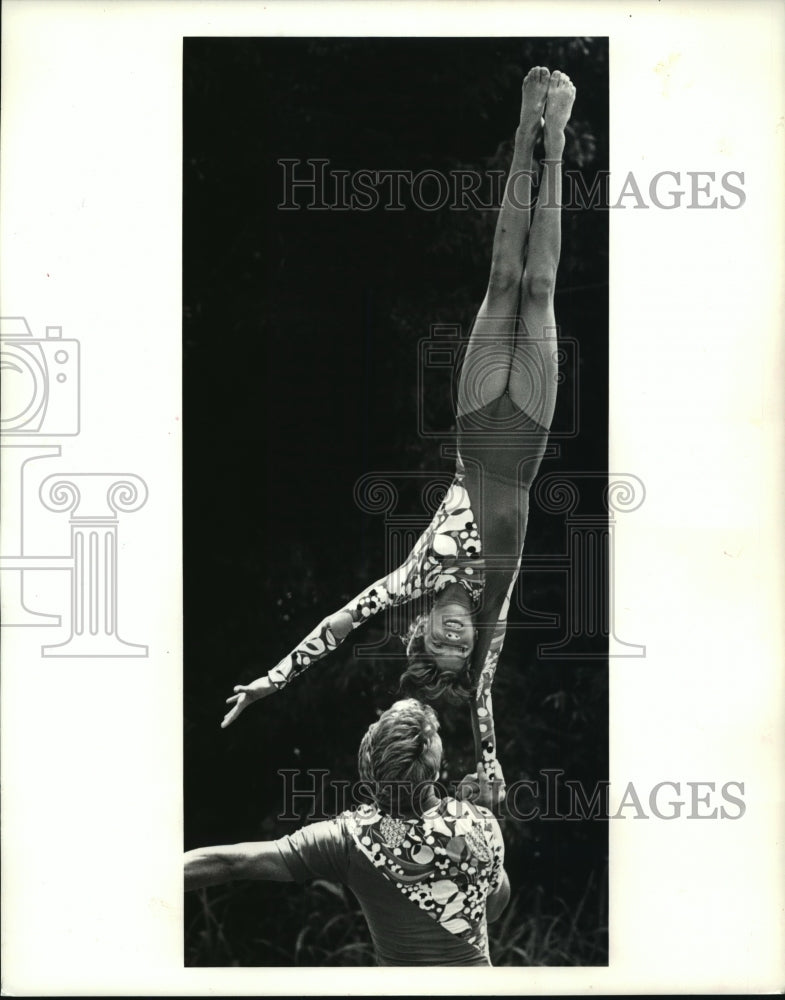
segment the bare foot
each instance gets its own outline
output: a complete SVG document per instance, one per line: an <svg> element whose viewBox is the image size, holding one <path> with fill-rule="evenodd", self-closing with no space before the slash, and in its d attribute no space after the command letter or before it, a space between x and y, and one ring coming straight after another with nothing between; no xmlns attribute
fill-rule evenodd
<svg viewBox="0 0 785 1000"><path fill-rule="evenodd" d="M576 93L576 89L567 75L557 70L550 76L544 118L544 135L547 155L549 143L558 149L560 143L563 150L564 138L564 129L569 119Z"/></svg>
<svg viewBox="0 0 785 1000"><path fill-rule="evenodd" d="M519 128L526 135L533 138L537 136L542 125L542 117L548 93L550 74L549 69L542 67L533 67L527 74L523 82L523 94Z"/></svg>

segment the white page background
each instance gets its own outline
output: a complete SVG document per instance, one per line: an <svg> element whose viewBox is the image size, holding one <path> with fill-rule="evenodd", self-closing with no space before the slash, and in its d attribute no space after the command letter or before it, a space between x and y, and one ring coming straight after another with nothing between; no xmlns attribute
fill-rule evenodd
<svg viewBox="0 0 785 1000"><path fill-rule="evenodd" d="M82 433L62 443L59 464L30 474L34 483L53 471L135 473L150 487L146 505L120 522L119 628L123 638L150 646L147 658L42 659L42 629L3 629L3 988L5 995L237 995L325 993L745 992L778 990L785 983L782 754L783 456L782 410L783 124L785 11L779 3L409 4L26 1L3 3L2 78L2 316L25 316L37 338L48 324L81 341ZM616 791L632 781L644 797L657 781L744 781L745 816L735 821L611 820L610 967L599 969L392 970L186 969L182 967L182 781L180 393L182 37L203 35L468 34L610 36L611 178L634 172L644 185L660 170L744 172L745 203L739 210L619 210L611 212L611 472L636 474L647 485L646 503L617 524L617 634L647 644L645 660L611 661L611 784Z"/></svg>

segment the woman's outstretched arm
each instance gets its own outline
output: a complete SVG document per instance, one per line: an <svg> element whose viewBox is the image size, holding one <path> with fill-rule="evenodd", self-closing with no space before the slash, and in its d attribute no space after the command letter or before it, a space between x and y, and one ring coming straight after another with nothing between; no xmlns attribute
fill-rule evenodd
<svg viewBox="0 0 785 1000"><path fill-rule="evenodd" d="M342 608L323 619L291 652L266 674L249 684L235 686L233 695L226 700L230 707L221 724L223 729L234 721L243 710L254 701L261 699L284 687L314 663L324 658L341 644L353 630L379 612L412 599L414 594L397 588L397 584L409 575L409 570L417 561L417 546L405 564L394 573L375 582Z"/></svg>
<svg viewBox="0 0 785 1000"><path fill-rule="evenodd" d="M457 483L453 483L428 528L420 537L402 565L368 587L342 608L323 619L316 628L267 674L247 685L237 685L227 702L231 706L222 722L222 729L231 724L248 705L280 689L339 646L355 628L385 609L400 606L443 587L457 578L464 563L470 563L474 554L470 528L476 533L476 526L466 490Z"/></svg>

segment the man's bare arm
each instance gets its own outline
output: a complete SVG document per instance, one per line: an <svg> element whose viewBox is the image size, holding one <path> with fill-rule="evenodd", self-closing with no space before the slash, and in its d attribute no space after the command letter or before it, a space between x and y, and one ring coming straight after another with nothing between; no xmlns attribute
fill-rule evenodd
<svg viewBox="0 0 785 1000"><path fill-rule="evenodd" d="M249 879L279 881L293 881L292 876L273 841L261 842L252 842L194 849L185 854L185 887L187 891L240 879Z"/></svg>

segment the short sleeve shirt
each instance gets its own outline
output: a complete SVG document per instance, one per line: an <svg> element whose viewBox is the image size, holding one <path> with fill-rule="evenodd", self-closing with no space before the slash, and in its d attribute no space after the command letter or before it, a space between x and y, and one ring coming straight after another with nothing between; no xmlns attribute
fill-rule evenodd
<svg viewBox="0 0 785 1000"><path fill-rule="evenodd" d="M300 882L319 877L346 885L356 895L368 924L379 965L489 965L485 911L486 894L494 888L503 858L503 844L498 823L489 811L447 798L432 812L436 825L445 824L445 833L432 835L433 823L408 821L407 831L422 833L422 847L450 850L455 859L446 853L438 855L451 865L453 874L430 863L422 865L420 872L410 866L403 883L390 867L379 862L379 852L361 845L356 832L370 832L369 807L342 814L335 819L313 824L275 842L281 857L294 880ZM474 860L483 879L466 877L457 858L461 856ZM455 934L460 911L473 913L471 933ZM415 833L409 841L419 851ZM456 823L465 833L454 836ZM400 822L380 817L389 824ZM391 848L388 856L398 858Z"/></svg>

